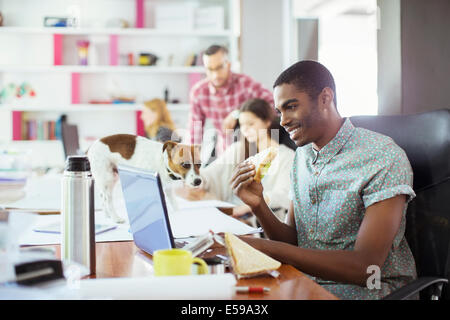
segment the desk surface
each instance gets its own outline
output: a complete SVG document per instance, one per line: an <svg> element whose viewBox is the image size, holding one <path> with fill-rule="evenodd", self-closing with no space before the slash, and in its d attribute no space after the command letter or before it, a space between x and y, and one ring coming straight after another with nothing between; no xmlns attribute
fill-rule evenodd
<svg viewBox="0 0 450 320"><path fill-rule="evenodd" d="M240 286L263 286L271 289L269 293L261 294L235 294L233 298L239 300L263 299L276 300L280 299L285 300L318 300L322 299L331 300L337 299L336 297L306 276L295 268L289 265L282 265L278 270L281 275L277 278L273 278L269 276L263 276L250 279L239 279L237 285ZM91 278L133 277L152 275L153 271L151 256L143 251L136 247L133 241L125 241L121 242L109 242L97 243L96 248L96 275L90 276ZM211 254L225 253L225 248L215 248ZM60 252L59 245L55 245L57 258L60 258Z"/></svg>

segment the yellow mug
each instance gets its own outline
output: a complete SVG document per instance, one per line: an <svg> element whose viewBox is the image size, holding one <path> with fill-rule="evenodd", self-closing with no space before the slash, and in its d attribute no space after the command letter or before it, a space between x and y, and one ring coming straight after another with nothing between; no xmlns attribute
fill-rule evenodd
<svg viewBox="0 0 450 320"><path fill-rule="evenodd" d="M199 274L208 274L208 267L205 261L201 258L193 257L191 251L180 249L165 249L155 251L153 255L153 262L154 272L155 276L163 276L186 275L191 275L191 264L199 264Z"/></svg>

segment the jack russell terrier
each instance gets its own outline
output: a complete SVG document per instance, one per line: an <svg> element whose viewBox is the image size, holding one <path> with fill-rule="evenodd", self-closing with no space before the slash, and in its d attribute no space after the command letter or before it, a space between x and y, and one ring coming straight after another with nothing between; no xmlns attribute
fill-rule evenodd
<svg viewBox="0 0 450 320"><path fill-rule="evenodd" d="M118 179L117 164L123 164L158 172L161 178L163 185L167 185L169 179L176 180L184 180L187 185L191 187L198 187L202 184L202 179L199 172L200 168L200 146L196 145L187 145L169 141L162 143L138 136L127 134L117 134L102 138L94 142L89 148L87 153L90 163L91 171L103 202L103 208L107 216L119 223L123 223L125 221L118 216L114 208L112 196L115 185ZM169 190L168 195L169 199L176 208L176 205Z"/></svg>

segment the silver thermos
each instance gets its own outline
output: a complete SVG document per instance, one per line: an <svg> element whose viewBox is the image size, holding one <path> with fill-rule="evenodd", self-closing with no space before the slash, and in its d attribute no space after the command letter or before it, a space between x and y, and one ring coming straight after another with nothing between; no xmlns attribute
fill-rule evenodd
<svg viewBox="0 0 450 320"><path fill-rule="evenodd" d="M66 161L66 165L62 180L61 219L62 228L61 255L61 259L77 262L87 267L91 274L95 274L96 270L95 239L95 220L94 214L95 210L94 201L94 180L91 173L89 159L85 156L69 156Z"/></svg>

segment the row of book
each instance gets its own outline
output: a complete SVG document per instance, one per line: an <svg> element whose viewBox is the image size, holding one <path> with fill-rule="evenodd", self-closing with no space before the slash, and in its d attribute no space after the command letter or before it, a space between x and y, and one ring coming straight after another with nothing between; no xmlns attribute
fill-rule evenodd
<svg viewBox="0 0 450 320"><path fill-rule="evenodd" d="M22 125L21 132L22 140L61 140L61 128L60 121L54 121L31 119L33 120L26 120L22 121Z"/></svg>

